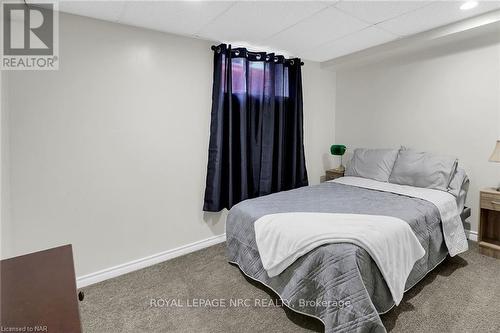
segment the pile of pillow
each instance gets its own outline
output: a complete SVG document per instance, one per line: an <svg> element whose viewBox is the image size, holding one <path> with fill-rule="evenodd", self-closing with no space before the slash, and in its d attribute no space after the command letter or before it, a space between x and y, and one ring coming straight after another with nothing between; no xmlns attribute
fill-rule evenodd
<svg viewBox="0 0 500 333"><path fill-rule="evenodd" d="M434 189L448 192L452 194L464 204L469 182L468 177L463 169L459 167L457 158L425 152L421 152L411 149L402 148L400 149L369 149L359 148L354 150L353 158L347 163L345 174L347 176L354 176L372 179L383 182L388 182L403 185Z"/></svg>

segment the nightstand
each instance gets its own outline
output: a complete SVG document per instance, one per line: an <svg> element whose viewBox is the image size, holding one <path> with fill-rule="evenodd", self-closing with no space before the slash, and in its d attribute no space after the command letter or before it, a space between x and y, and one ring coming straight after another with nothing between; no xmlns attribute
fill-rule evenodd
<svg viewBox="0 0 500 333"><path fill-rule="evenodd" d="M340 171L335 169L331 169L326 171L325 181L327 181L342 177L344 176L344 171Z"/></svg>
<svg viewBox="0 0 500 333"><path fill-rule="evenodd" d="M489 188L480 190L480 204L479 249L480 253L500 259L500 192L499 192L492 188Z"/></svg>

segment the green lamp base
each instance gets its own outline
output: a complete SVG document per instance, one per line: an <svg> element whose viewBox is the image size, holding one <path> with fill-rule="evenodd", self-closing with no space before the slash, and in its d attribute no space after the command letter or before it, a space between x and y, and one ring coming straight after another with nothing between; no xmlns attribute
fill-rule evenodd
<svg viewBox="0 0 500 333"><path fill-rule="evenodd" d="M343 172L341 173L345 172L345 167L342 165L341 165L336 168L333 169L338 172Z"/></svg>

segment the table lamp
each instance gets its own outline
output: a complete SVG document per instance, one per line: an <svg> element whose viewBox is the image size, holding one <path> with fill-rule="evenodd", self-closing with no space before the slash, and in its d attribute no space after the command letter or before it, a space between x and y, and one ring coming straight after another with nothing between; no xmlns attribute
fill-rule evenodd
<svg viewBox="0 0 500 333"><path fill-rule="evenodd" d="M490 162L500 162L500 140L497 140L494 150L492 154L489 159ZM500 187L497 187L496 190L499 191L500 191Z"/></svg>
<svg viewBox="0 0 500 333"><path fill-rule="evenodd" d="M340 156L340 166L335 169L336 170L340 172L344 172L345 171L345 167L342 164L342 156L345 154L346 150L346 146L344 145L337 145L335 144L330 147L330 151L332 155L336 156ZM499 156L500 158L500 154L499 152Z"/></svg>

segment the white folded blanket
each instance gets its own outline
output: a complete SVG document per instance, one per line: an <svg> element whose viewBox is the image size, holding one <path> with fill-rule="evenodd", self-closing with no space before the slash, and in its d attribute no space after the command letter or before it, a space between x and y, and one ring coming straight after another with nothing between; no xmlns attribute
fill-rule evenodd
<svg viewBox="0 0 500 333"><path fill-rule="evenodd" d="M395 303L399 304L403 296L406 281L416 261L424 256L425 251L407 222L394 217L372 215L350 214L316 213L296 212L265 215L255 222L255 229L256 241L263 266L270 277L278 275L302 255L324 244L341 243L350 243L360 246L368 252L378 266L389 288Z"/></svg>

